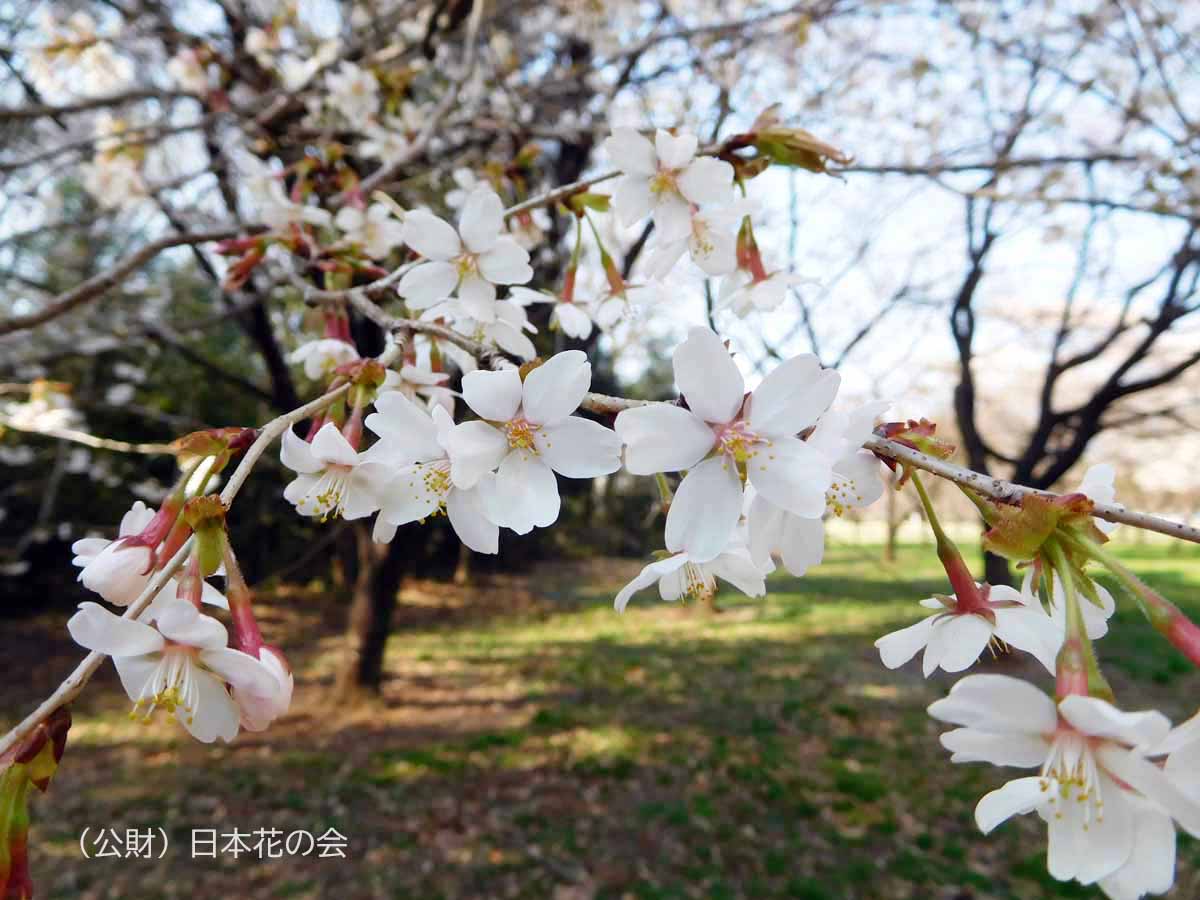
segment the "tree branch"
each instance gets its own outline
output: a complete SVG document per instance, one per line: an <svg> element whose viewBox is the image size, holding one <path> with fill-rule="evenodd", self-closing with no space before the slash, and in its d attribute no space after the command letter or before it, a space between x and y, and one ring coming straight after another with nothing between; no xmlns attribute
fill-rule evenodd
<svg viewBox="0 0 1200 900"><path fill-rule="evenodd" d="M224 229L216 231L171 235L161 238L146 245L111 268L82 282L74 288L58 296L51 304L36 312L0 320L0 335L7 334L34 327L54 319L99 296L163 251L174 247L230 239L244 234L244 229Z"/></svg>

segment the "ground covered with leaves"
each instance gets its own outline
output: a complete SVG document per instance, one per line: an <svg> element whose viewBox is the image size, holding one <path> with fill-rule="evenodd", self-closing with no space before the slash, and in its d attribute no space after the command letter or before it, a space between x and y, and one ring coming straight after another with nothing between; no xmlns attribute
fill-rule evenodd
<svg viewBox="0 0 1200 900"><path fill-rule="evenodd" d="M555 900L780 897L808 900L1015 900L1101 896L1099 891L1055 883L1045 873L1043 829L1035 816L1012 822L985 839L972 824L974 803L1006 778L1002 769L950 765L924 708L953 683L947 676L923 680L915 663L894 674L881 667L872 640L923 615L916 601L946 587L929 548L907 548L890 564L872 547L843 547L811 576L775 579L765 601L722 595L720 612L662 604L652 591L638 596L623 617L611 611L611 595L639 566L627 560L544 568L527 577L490 578L465 586L425 583L405 587L381 700L352 707L330 703L345 608L333 596L293 587L267 598L266 637L286 647L299 677L294 712L265 736L244 733L233 746L199 746L164 718L146 727L133 722L110 665L77 705L67 755L49 794L35 801L30 855L41 898L551 898ZM1157 706L1177 719L1194 711L1200 677L1123 602L1116 627L1100 648L1123 707ZM3 643L10 667L0 704L10 722L66 674L76 655L58 615L6 623ZM192 829L323 833L331 826L348 837L347 858L191 857ZM1200 612L1200 554L1130 546L1121 552L1137 572L1195 614ZM162 829L170 842L162 859L83 859L82 829ZM1200 897L1200 845L1183 837L1175 898ZM1051 683L1040 667L1001 657L982 667Z"/></svg>

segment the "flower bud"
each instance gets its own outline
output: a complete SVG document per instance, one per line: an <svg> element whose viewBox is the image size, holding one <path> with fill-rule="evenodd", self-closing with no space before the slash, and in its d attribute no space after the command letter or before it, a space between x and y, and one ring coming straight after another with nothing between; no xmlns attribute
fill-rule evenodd
<svg viewBox="0 0 1200 900"><path fill-rule="evenodd" d="M184 519L194 532L196 540L194 554L198 564L200 578L208 577L216 573L223 561L227 539L225 521L226 507L217 495L204 495L190 499L184 507Z"/></svg>
<svg viewBox="0 0 1200 900"><path fill-rule="evenodd" d="M829 173L828 162L843 166L852 163L852 158L831 145L822 141L803 129L786 127L780 124L777 105L773 105L758 116L748 135L749 141L761 155L778 164L797 167L818 173Z"/></svg>
<svg viewBox="0 0 1200 900"><path fill-rule="evenodd" d="M68 710L61 708L54 712L29 735L13 754L11 763L0 775L0 896L7 900L28 900L33 897L33 887L28 866L27 850L29 821L28 796L31 785L43 792L47 789L64 751L71 718Z"/></svg>

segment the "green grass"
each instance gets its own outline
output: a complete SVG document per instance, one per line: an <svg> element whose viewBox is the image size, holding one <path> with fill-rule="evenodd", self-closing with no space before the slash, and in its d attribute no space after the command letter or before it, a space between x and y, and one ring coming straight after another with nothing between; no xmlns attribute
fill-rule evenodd
<svg viewBox="0 0 1200 900"><path fill-rule="evenodd" d="M905 547L896 563L882 563L875 547L843 547L806 579L775 578L764 601L722 594L720 614L662 604L652 590L637 596L623 617L610 609L619 580L582 584L550 575L529 585L544 597L536 610L396 633L387 650L391 677L380 706L351 715L315 701L337 662L332 644L312 641L300 652L299 714L266 739L246 734L232 747L204 748L179 740L165 723L141 730L126 728L116 691L80 710L62 776L36 810L32 858L45 897L143 897L212 895L222 890L246 897L817 898L848 900L949 897L994 900L1103 896L1096 890L1057 883L1045 873L1043 827L1032 815L981 837L973 824L973 805L1011 774L985 766L952 766L924 709L954 682L950 676L922 679L914 664L894 674L881 667L871 642L923 614L916 601L947 587L928 548ZM1193 713L1200 679L1120 598L1121 612L1098 650L1124 707L1154 705L1177 717ZM190 827L335 827L351 837L351 860L190 861L185 851ZM152 823L166 827L174 846L166 861L82 861L76 845L82 826L130 827ZM1129 566L1189 611L1200 615L1200 555L1151 547L1120 549ZM1008 658L983 666L1052 685L1041 667ZM1180 883L1195 884L1200 852L1191 841L1180 841Z"/></svg>

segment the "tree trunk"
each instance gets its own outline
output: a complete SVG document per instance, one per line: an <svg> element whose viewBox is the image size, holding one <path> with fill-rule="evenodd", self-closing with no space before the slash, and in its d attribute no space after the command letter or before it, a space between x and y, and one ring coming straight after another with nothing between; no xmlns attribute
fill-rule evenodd
<svg viewBox="0 0 1200 900"><path fill-rule="evenodd" d="M377 694L382 687L384 655L400 585L408 559L401 539L385 545L374 544L368 527L358 524L353 528L358 550L358 563L347 635L348 651L337 681L337 695L344 700L367 694Z"/></svg>

